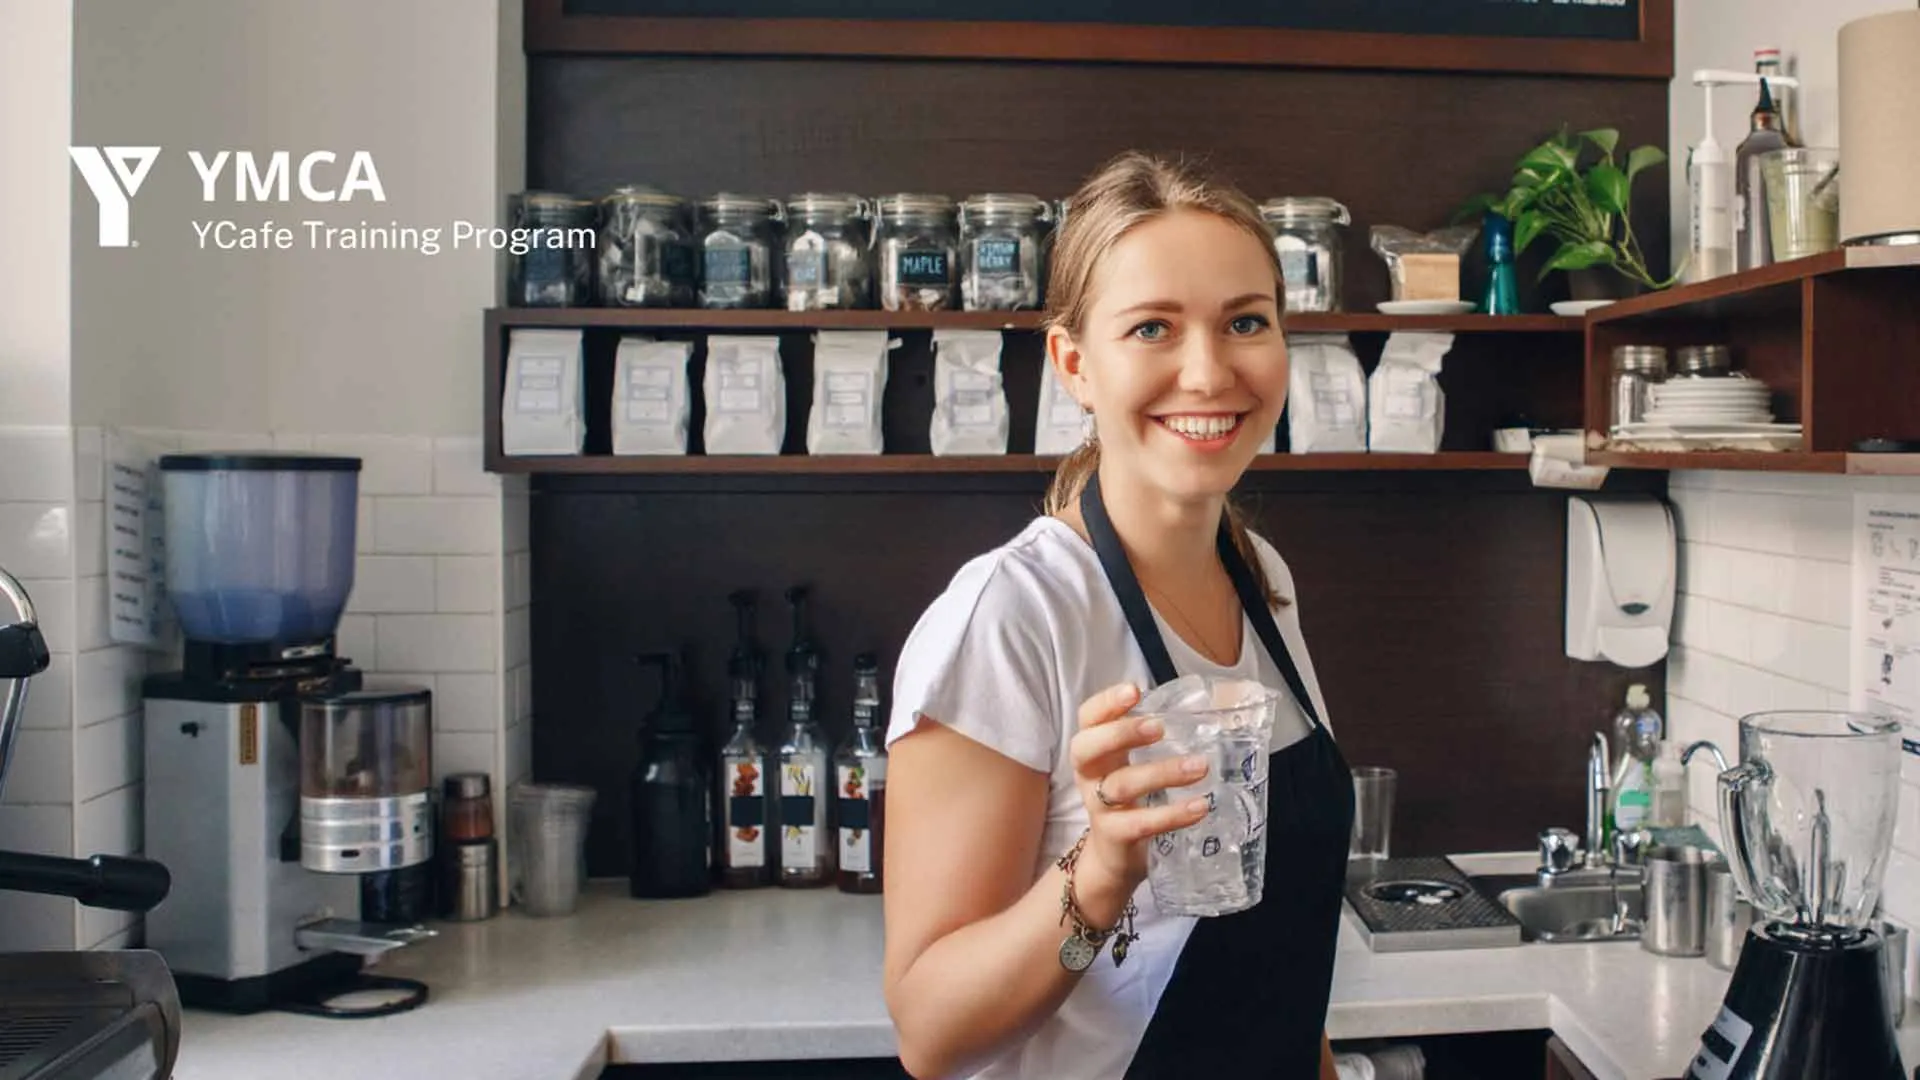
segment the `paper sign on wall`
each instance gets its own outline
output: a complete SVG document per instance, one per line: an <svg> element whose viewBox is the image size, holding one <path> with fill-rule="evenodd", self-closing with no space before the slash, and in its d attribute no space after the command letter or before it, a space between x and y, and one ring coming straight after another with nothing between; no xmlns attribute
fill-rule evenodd
<svg viewBox="0 0 1920 1080"><path fill-rule="evenodd" d="M108 431L105 449L105 536L86 542L105 543L109 637L117 643L152 646L160 639L165 555L161 518L161 488L153 455L139 441Z"/></svg>
<svg viewBox="0 0 1920 1080"><path fill-rule="evenodd" d="M1855 495L1852 637L1852 708L1901 720L1905 728L1909 752L1920 752L1912 740L1920 737L1920 496L1873 493Z"/></svg>

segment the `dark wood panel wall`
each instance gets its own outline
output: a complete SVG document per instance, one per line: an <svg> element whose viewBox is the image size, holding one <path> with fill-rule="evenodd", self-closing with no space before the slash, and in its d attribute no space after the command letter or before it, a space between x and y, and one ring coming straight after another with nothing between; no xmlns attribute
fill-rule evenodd
<svg viewBox="0 0 1920 1080"><path fill-rule="evenodd" d="M645 183L684 193L809 190L1068 193L1100 160L1130 147L1203 156L1257 197L1324 193L1352 208L1344 281L1348 308L1364 311L1388 294L1384 270L1365 242L1373 223L1437 228L1468 194L1503 186L1520 152L1556 127L1619 126L1627 143L1666 145L1666 84L1636 79L1185 66L909 60L536 56L529 59L529 186L596 194L622 183ZM1296 568L1309 640L1348 757L1403 770L1396 849L1408 853L1527 847L1540 827L1581 824L1584 743L1609 718L1629 681L1661 682L1661 671L1627 673L1561 655L1565 497L1505 474L1272 474L1253 479L1262 526ZM619 873L626 864L625 784L647 698L631 655L647 647L688 646L698 703L719 730L731 625L726 592L749 585L763 592L762 641L777 653L788 641L780 589L804 581L816 589L816 630L828 649L824 708L830 731L845 730L852 654L872 648L890 662L917 614L965 559L1011 535L1035 513L1043 477L1004 476L871 479L540 479L534 497L535 774L601 786L588 859L594 873ZM1647 179L1639 235L1665 244L1665 183ZM1616 476L1609 488L1662 491L1664 475ZM766 735L784 706L784 686L768 678ZM1574 422L1572 402L1555 388L1552 422ZM1459 388L1498 394L1507 380L1480 376ZM1550 299L1521 268L1531 310ZM1011 362L1035 363L1037 349L1014 348Z"/></svg>

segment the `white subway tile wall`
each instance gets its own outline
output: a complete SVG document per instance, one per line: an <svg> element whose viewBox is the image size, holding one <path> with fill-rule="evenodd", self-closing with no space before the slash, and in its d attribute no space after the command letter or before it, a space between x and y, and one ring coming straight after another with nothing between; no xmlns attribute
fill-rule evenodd
<svg viewBox="0 0 1920 1080"><path fill-rule="evenodd" d="M1852 593L1853 496L1857 491L1880 490L1920 494L1920 480L1905 478L1841 478L1772 473L1674 472L1668 488L1679 522L1681 592L1667 674L1669 735L1683 743L1711 739L1732 760L1738 757L1737 718L1764 709L1846 708L1850 699L1850 632ZM1899 825L1883 888L1885 915L1906 926L1920 926L1920 758L1904 756ZM1691 815L1718 836L1717 796L1712 765L1696 758L1687 778ZM1920 956L1920 941L1908 963L1910 988Z"/></svg>
<svg viewBox="0 0 1920 1080"><path fill-rule="evenodd" d="M500 660L511 644L525 658L527 490L523 477L509 487L484 471L479 438L377 437L297 433L183 432L143 429L124 432L150 452L278 449L348 454L362 458L355 589L338 632L340 650L365 671L372 685L422 685L435 692L435 773L486 770L498 785L529 774L530 693L524 660L512 682ZM104 526L104 434L98 429L0 427L0 564L25 580L54 653L50 670L33 680L15 769L0 797L0 847L60 854L138 854L143 846L140 681L149 669L177 661L177 656L112 643L108 635ZM0 949L122 947L142 940L138 917L81 908L68 901L0 893ZM518 612L519 633L508 634L508 611Z"/></svg>
<svg viewBox="0 0 1920 1080"><path fill-rule="evenodd" d="M80 633L75 607L76 433L69 427L0 426L0 565L20 579L34 605L36 618L53 654L49 669L30 681L22 719L0 797L0 848L69 857L75 852L74 792L76 777L74 717L76 654ZM0 892L0 951L76 947L80 931L76 905L68 899ZM16 616L10 604L0 600L0 621L12 622Z"/></svg>

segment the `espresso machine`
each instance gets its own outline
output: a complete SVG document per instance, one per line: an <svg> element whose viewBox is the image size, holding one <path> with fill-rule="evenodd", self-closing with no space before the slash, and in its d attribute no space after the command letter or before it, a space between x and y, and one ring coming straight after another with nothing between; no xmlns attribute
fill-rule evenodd
<svg viewBox="0 0 1920 1080"><path fill-rule="evenodd" d="M1719 775L1721 841L1737 886L1755 907L1756 918L1742 949L1726 997L1687 1073L1688 1080L1902 1080L1902 1069L1885 991L1882 951L1888 946L1874 927L1878 896L1895 829L1901 752L1899 723L1883 717L1845 712L1767 712L1740 720L1740 763Z"/></svg>
<svg viewBox="0 0 1920 1080"><path fill-rule="evenodd" d="M163 1080L171 1076L181 1037L180 1005L176 988L162 957L151 950L53 950L0 954L0 1076L12 1080L95 1080L100 1077ZM82 859L0 850L0 890L69 897L88 907L145 912L166 897L170 883L166 867L149 859L98 855ZM31 677L45 670L50 658L30 597L17 579L0 568L0 596L14 607L14 622L0 621L0 679L7 683L4 705L0 705L0 789L13 763L15 740Z"/></svg>
<svg viewBox="0 0 1920 1080"><path fill-rule="evenodd" d="M150 676L145 683L145 851L174 872L174 893L146 918L147 944L167 958L186 1005L234 1012L277 1008L337 1017L383 1015L418 1006L427 994L421 983L367 974L365 961L430 934L416 923L429 912L432 842L429 694L424 688L365 689L360 672L336 652L335 631L353 584L359 458L277 453L162 456L166 594L185 638L181 669ZM375 1004L343 1007L336 998L367 989Z"/></svg>

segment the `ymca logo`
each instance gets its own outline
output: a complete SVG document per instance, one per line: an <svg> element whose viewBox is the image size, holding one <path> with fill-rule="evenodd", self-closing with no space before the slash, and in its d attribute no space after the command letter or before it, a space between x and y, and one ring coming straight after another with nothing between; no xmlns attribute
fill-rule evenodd
<svg viewBox="0 0 1920 1080"><path fill-rule="evenodd" d="M90 189L98 206L98 244L102 247L130 247L130 203L146 178L160 151L160 147L111 147L69 146L69 153L82 178Z"/></svg>

